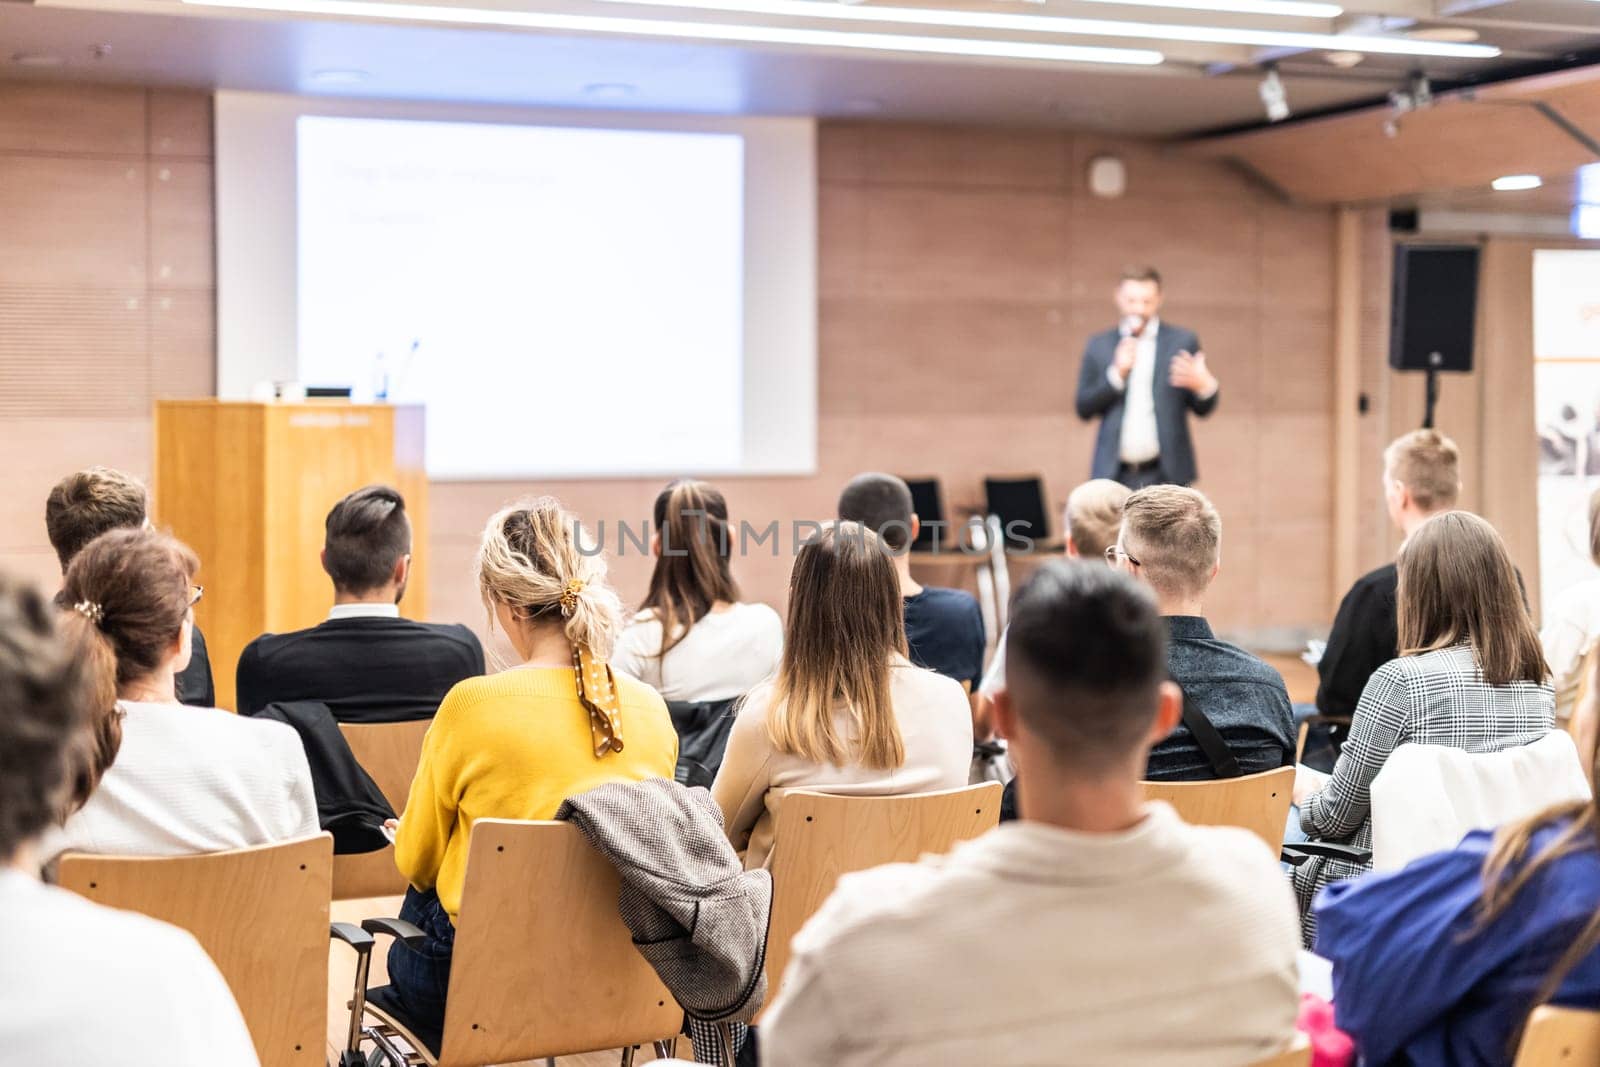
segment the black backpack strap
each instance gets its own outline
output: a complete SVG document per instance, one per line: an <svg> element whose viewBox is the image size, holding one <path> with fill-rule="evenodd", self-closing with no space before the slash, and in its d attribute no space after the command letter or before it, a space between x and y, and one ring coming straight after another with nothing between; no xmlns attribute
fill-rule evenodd
<svg viewBox="0 0 1600 1067"><path fill-rule="evenodd" d="M1182 721L1206 757L1217 777L1221 779L1242 777L1242 771L1235 756L1226 744L1220 733L1206 715L1185 698L1183 703Z"/></svg>

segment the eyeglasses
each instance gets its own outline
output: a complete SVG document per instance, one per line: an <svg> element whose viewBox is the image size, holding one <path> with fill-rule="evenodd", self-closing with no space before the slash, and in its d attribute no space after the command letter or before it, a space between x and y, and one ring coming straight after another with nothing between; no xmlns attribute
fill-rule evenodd
<svg viewBox="0 0 1600 1067"><path fill-rule="evenodd" d="M1130 555L1121 545L1111 545L1105 551L1105 557L1109 565L1116 567L1122 559L1136 567L1141 565L1140 561Z"/></svg>
<svg viewBox="0 0 1600 1067"><path fill-rule="evenodd" d="M195 605L202 599L204 592L204 587L201 585L195 585L190 588L188 604L191 608Z"/></svg>

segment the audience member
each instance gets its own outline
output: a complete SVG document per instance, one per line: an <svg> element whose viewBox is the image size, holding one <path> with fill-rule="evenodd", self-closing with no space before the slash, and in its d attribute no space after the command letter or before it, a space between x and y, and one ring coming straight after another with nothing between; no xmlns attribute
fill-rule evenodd
<svg viewBox="0 0 1600 1067"><path fill-rule="evenodd" d="M1541 642L1552 672L1552 683L1556 696L1556 713L1559 720L1572 717L1579 688L1583 661L1600 641L1600 578L1592 578L1568 587L1546 607ZM1600 566L1600 489L1591 494L1588 506L1589 552L1591 561Z"/></svg>
<svg viewBox="0 0 1600 1067"><path fill-rule="evenodd" d="M776 678L753 691L738 712L712 792L723 812L730 842L744 854L747 869L765 865L772 848L777 815L785 791L801 788L854 796L894 795L966 786L972 755L971 715L967 696L952 680L908 660L899 584L890 549L866 525L838 521L800 549L792 569L782 662Z"/></svg>
<svg viewBox="0 0 1600 1067"><path fill-rule="evenodd" d="M843 876L834 893L796 937L785 982L762 1027L763 1062L772 1067L795 1065L1158 1063L1173 1066L1251 1063L1280 1050L1292 1039L1298 1005L1294 908L1274 855L1246 830L1185 825L1166 804L1143 802L1140 783L1151 747L1179 722L1181 694L1165 677L1164 629L1151 594L1121 574L1083 563L1052 562L1041 569L1021 593L1011 618L1007 686L995 700L1001 729L1012 740L1027 817L919 864L896 864Z"/></svg>
<svg viewBox="0 0 1600 1067"><path fill-rule="evenodd" d="M782 647L782 622L774 609L763 603L742 603L729 565L734 536L730 529L723 493L705 482L682 480L669 484L655 499L651 548L656 557L648 592L640 611L622 633L612 665L654 687L665 699L673 701L722 701L741 696L776 671Z"/></svg>
<svg viewBox="0 0 1600 1067"><path fill-rule="evenodd" d="M1320 663L1316 710L1325 715L1349 717L1353 715L1369 679L1379 668L1399 655L1396 609L1397 567L1392 561L1359 578L1342 599ZM1454 441L1432 429L1420 429L1397 438L1385 449L1383 483L1389 519L1407 538L1430 517L1454 509L1460 489L1459 453Z"/></svg>
<svg viewBox="0 0 1600 1067"><path fill-rule="evenodd" d="M1357 706L1350 734L1331 776L1301 766L1294 792L1303 829L1310 838L1371 846L1370 787L1392 750L1406 743L1444 745L1470 752L1490 752L1532 743L1553 726L1553 693L1547 681L1549 672L1514 570L1498 533L1485 520L1458 510L1429 519L1413 531L1399 553L1397 610L1400 656L1380 668L1369 681ZM1293 880L1304 913L1307 944L1314 939L1316 919L1309 906L1316 891L1330 882L1360 874L1365 868L1346 861L1312 857L1294 870Z"/></svg>
<svg viewBox="0 0 1600 1067"><path fill-rule="evenodd" d="M98 465L65 477L53 488L46 501L46 524L48 537L58 557L63 575L78 552L102 533L114 529L148 526L148 501L145 487L128 474ZM192 628L192 650L188 664L177 677L177 690L180 702L208 708L215 704L215 689L205 641L198 625Z"/></svg>
<svg viewBox="0 0 1600 1067"><path fill-rule="evenodd" d="M881 473L864 473L853 478L842 491L837 506L838 520L861 524L877 535L889 551L903 601L904 629L911 662L962 682L971 694L981 681L987 641L982 616L976 599L970 593L954 589L922 586L911 576L909 548L920 532L920 519L914 514L911 491L901 478Z"/></svg>
<svg viewBox="0 0 1600 1067"><path fill-rule="evenodd" d="M327 619L314 627L285 634L265 634L252 641L242 652L237 669L237 701L240 714L254 715L273 702L314 701L326 704L337 720L364 723L406 721L431 717L450 688L461 680L485 673L484 653L478 640L466 626L417 622L400 617L398 607L409 581L412 552L412 530L402 494L389 486L369 485L346 496L327 513L321 565L332 581L335 599Z"/></svg>
<svg viewBox="0 0 1600 1067"><path fill-rule="evenodd" d="M220 1063L252 1067L259 1062L239 1010L212 961L188 933L134 913L105 908L38 881L37 838L72 801L83 734L91 732L108 684L97 667L95 650L58 633L56 613L42 596L0 575L0 913L10 916L0 967L0 1060L30 1067L75 1067L104 1061L131 1067L198 1067Z"/></svg>
<svg viewBox="0 0 1600 1067"><path fill-rule="evenodd" d="M1470 1067L1510 1064L1524 1024L1533 1008L1545 1003L1590 1010L1600 1007L1600 814L1594 800L1560 806L1497 831L1471 831L1457 849L1422 858L1401 870L1330 885L1314 903L1320 925L1316 950L1333 962L1338 1026L1357 1040L1363 1063L1449 1064Z"/></svg>
<svg viewBox="0 0 1600 1067"><path fill-rule="evenodd" d="M1175 731L1152 748L1146 774L1150 780L1190 780L1245 775L1293 765L1295 747L1291 707L1282 678L1271 666L1240 648L1216 638L1204 616L1203 599L1219 569L1221 520L1211 503L1197 490L1175 486L1155 486L1133 493L1125 502L1118 542L1106 553L1116 566L1151 586L1168 629L1168 671L1183 693L1183 716Z"/></svg>
<svg viewBox="0 0 1600 1067"><path fill-rule="evenodd" d="M678 742L661 696L644 684L609 668L608 660L621 625L621 601L608 583L604 559L580 552L578 521L549 497L498 511L486 525L477 559L478 585L492 624L499 622L521 662L515 669L459 682L447 695L427 733L420 762L395 839L396 864L411 884L399 915L424 930L428 941L417 950L397 941L389 953L390 992L402 1016L437 1050L472 826L481 818L551 820L564 799L609 782L673 777Z"/></svg>
<svg viewBox="0 0 1600 1067"><path fill-rule="evenodd" d="M154 856L210 852L263 844L319 832L317 811L306 758L296 733L281 724L244 719L224 711L183 706L176 699L175 680L190 655L193 605L201 590L191 583L199 565L191 550L173 538L147 529L116 529L100 536L78 553L67 571L64 590L68 608L90 622L114 656L121 737L111 761L87 802L46 839L46 861L68 851Z"/></svg>

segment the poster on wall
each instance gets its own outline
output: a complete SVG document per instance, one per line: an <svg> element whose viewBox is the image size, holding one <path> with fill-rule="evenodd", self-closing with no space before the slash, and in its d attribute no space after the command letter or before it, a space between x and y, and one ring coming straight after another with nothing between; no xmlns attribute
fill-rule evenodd
<svg viewBox="0 0 1600 1067"><path fill-rule="evenodd" d="M1589 504L1591 494L1600 488L1600 250L1538 250L1534 252L1533 287L1536 422L1539 441L1538 488L1541 594L1547 624L1574 586L1600 577L1590 551Z"/></svg>

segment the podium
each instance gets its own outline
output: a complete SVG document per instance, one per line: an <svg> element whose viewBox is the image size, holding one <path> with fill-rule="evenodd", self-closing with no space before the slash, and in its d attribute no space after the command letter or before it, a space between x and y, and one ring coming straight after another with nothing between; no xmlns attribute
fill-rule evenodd
<svg viewBox="0 0 1600 1067"><path fill-rule="evenodd" d="M219 706L235 708L235 668L244 646L263 632L283 632L313 626L325 618L333 598L332 583L320 566L326 513L344 495L367 484L389 483L404 495L417 549L401 611L409 617L426 618L428 506L422 407L323 401L280 403L184 400L158 402L155 413L154 521L194 548L202 563L198 581L206 590L195 614L207 641Z"/></svg>

